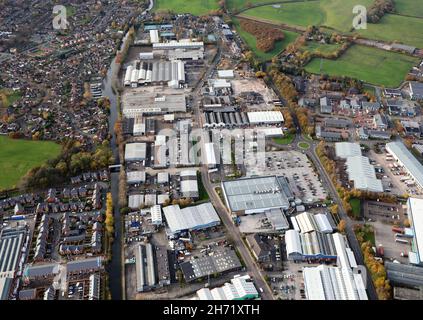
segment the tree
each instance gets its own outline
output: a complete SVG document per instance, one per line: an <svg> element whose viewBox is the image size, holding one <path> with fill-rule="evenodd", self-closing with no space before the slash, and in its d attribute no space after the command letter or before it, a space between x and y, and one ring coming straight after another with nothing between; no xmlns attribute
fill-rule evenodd
<svg viewBox="0 0 423 320"><path fill-rule="evenodd" d="M342 221L341 219L337 227L337 228L340 233L344 234L346 229L346 221L342 219Z"/></svg>

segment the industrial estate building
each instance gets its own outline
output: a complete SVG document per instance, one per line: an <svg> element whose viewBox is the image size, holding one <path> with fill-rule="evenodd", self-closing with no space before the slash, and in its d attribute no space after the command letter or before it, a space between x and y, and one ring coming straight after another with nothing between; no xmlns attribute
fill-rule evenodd
<svg viewBox="0 0 423 320"><path fill-rule="evenodd" d="M125 161L142 161L146 159L147 146L146 143L129 143L131 144L126 144L125 149Z"/></svg>
<svg viewBox="0 0 423 320"><path fill-rule="evenodd" d="M395 160L406 170L409 175L419 187L423 189L423 166L413 155L402 142L398 141L394 141L396 142L391 142L386 144L386 149L388 153L392 155Z"/></svg>
<svg viewBox="0 0 423 320"><path fill-rule="evenodd" d="M224 273L241 269L242 265L239 260L235 251L234 250L223 248L225 249L218 249L214 251L210 254L206 256L195 258L180 264L181 269L184 275L185 281L189 283L198 279L213 275L218 274Z"/></svg>
<svg viewBox="0 0 423 320"><path fill-rule="evenodd" d="M407 206L408 216L410 220L412 230L413 230L412 250L409 254L409 260L411 264L423 266L423 199L414 198L410 197L407 202Z"/></svg>
<svg viewBox="0 0 423 320"><path fill-rule="evenodd" d="M220 224L220 220L212 204L209 202L195 206L187 207L183 209L180 208L179 205L174 205L168 206L163 208L163 212L166 219L167 224L169 228L169 232L173 234L188 230L197 230L209 228Z"/></svg>
<svg viewBox="0 0 423 320"><path fill-rule="evenodd" d="M361 190L375 192L382 192L384 191L381 179L377 179L375 170L373 165L370 164L369 158L362 156L360 145L356 143L342 142L335 143L335 150L337 158L345 160L347 169L348 179L354 183L354 188Z"/></svg>
<svg viewBox="0 0 423 320"><path fill-rule="evenodd" d="M146 244L139 244L135 249L136 277L136 282L137 292L142 292L150 290L155 287L159 286L170 285L170 276L168 255L165 247L157 246L148 243Z"/></svg>
<svg viewBox="0 0 423 320"><path fill-rule="evenodd" d="M290 205L286 194L279 180L276 176L271 176L267 177L256 177L222 182L222 189L225 200L228 207L231 212L237 214L248 214L261 213L273 209L288 209Z"/></svg>
<svg viewBox="0 0 423 320"><path fill-rule="evenodd" d="M225 283L224 286L212 289L207 288L203 288L197 291L197 298L200 300L243 300L256 299L260 296L252 281L250 281L250 275L245 275L243 276L235 276L232 280L231 278L231 283Z"/></svg>

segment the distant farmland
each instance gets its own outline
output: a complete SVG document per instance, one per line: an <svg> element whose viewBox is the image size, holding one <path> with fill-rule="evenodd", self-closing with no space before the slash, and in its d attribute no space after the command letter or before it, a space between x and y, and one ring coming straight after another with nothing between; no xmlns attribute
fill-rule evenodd
<svg viewBox="0 0 423 320"><path fill-rule="evenodd" d="M400 85L409 69L418 62L418 59L397 53L389 52L373 48L356 45L347 50L341 57L336 60L322 59L322 71L320 72L321 59L314 58L306 67L306 71L312 73L319 74L319 73L338 76L347 76L352 78L356 78L375 85L380 85L390 87L396 87Z"/></svg>
<svg viewBox="0 0 423 320"><path fill-rule="evenodd" d="M55 157L60 154L61 147L60 145L52 142L24 140L15 140L4 136L0 136L0 189L11 188L17 184L21 177L25 175L31 168L41 165L47 160Z"/></svg>
<svg viewBox="0 0 423 320"><path fill-rule="evenodd" d="M213 10L219 9L218 0L154 0L154 10L160 10L162 9L171 11L178 14L189 13L199 16L207 14Z"/></svg>

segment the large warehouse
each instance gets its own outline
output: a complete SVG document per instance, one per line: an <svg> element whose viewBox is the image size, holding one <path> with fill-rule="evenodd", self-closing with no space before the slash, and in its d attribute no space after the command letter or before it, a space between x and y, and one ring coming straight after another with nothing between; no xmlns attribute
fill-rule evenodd
<svg viewBox="0 0 423 320"><path fill-rule="evenodd" d="M9 229L4 229L0 230L0 276L8 277L7 276L13 277L18 269L21 256L21 250L24 244L25 237L26 233L26 229L22 227L21 228Z"/></svg>
<svg viewBox="0 0 423 320"><path fill-rule="evenodd" d="M126 144L125 153L125 161L142 161L146 159L146 151L147 147L146 143L128 143L130 144Z"/></svg>
<svg viewBox="0 0 423 320"><path fill-rule="evenodd" d="M286 195L276 176L270 176L266 177L261 177L247 178L222 182L222 190L227 206L232 213L241 214L248 214L261 213L273 209L282 209L287 210L290 205Z"/></svg>
<svg viewBox="0 0 423 320"><path fill-rule="evenodd" d="M159 114L181 112L186 112L186 98L184 92L177 92L173 89L169 89L162 94L145 90L139 88L131 91L125 91L122 98L123 114L126 118L133 118L145 114Z"/></svg>
<svg viewBox="0 0 423 320"><path fill-rule="evenodd" d="M369 158L362 156L360 144L356 143L344 142L340 142L335 144L336 157L342 159L346 160L348 179L354 183L354 188L365 191L376 192L382 192L384 191L381 179L377 179L375 170L373 165L370 164Z"/></svg>
<svg viewBox="0 0 423 320"><path fill-rule="evenodd" d="M254 125L263 124L281 124L285 121L283 117L282 112L278 111L261 111L259 112L248 112L247 114L250 124Z"/></svg>
<svg viewBox="0 0 423 320"><path fill-rule="evenodd" d="M412 243L412 250L409 254L410 263L418 265L423 265L423 199L413 198L410 197L408 200L407 205L408 216L410 220L411 226L413 230L414 235Z"/></svg>
<svg viewBox="0 0 423 320"><path fill-rule="evenodd" d="M394 141L396 142L391 142L386 144L386 149L398 162L402 166L403 166L410 176L420 188L423 188L423 168L422 164L418 161L406 147L403 143L399 141Z"/></svg>
<svg viewBox="0 0 423 320"><path fill-rule="evenodd" d="M346 268L329 266L325 265L321 265L316 267L304 268L303 273L305 289L305 293L308 300L368 300L363 280L360 274L351 273L352 271Z"/></svg>
<svg viewBox="0 0 423 320"><path fill-rule="evenodd" d="M250 278L249 274L244 276L235 276L232 280L231 278L231 283L225 283L224 286L215 288L210 290L209 288L203 288L197 291L197 296L199 300L240 300L255 299L259 297L259 294L252 281L249 282Z"/></svg>
<svg viewBox="0 0 423 320"><path fill-rule="evenodd" d="M171 233L174 234L187 230L198 230L212 227L220 224L220 220L212 204L210 202L199 205L188 207L181 209L178 205L174 205L168 206L163 208L163 212L167 222L169 228Z"/></svg>

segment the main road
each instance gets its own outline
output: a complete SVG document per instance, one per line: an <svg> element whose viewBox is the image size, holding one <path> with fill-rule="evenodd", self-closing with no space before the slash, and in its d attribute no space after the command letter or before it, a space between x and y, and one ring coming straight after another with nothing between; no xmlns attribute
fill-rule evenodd
<svg viewBox="0 0 423 320"><path fill-rule="evenodd" d="M273 300L273 295L259 268L242 238L242 235L238 228L233 222L230 213L215 190L210 180L207 166L202 161L200 169L203 184L219 216L227 230L233 240L233 244L237 249L249 273L253 278L257 286L263 290L261 293L263 300ZM201 129L203 128L203 121L201 116L200 103L199 97L201 89L209 77L211 73L216 67L220 60L221 54L221 46L219 42L218 47L218 51L216 55L203 76L192 91L192 104L194 111L195 122L194 127ZM202 132L203 135L200 141L200 150L205 150L204 144L207 132Z"/></svg>

